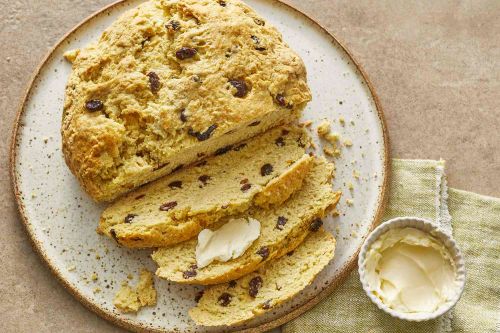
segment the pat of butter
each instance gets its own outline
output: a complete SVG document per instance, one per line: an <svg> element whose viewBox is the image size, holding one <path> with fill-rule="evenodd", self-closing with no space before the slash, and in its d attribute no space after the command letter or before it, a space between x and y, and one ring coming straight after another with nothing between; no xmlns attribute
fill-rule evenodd
<svg viewBox="0 0 500 333"><path fill-rule="evenodd" d="M366 276L369 287L373 294L389 307L397 311L409 313L432 313L451 300L456 291L456 268L449 252L443 244L430 235L416 228L407 227L399 229L392 229L382 235L371 245L366 258Z"/></svg>
<svg viewBox="0 0 500 333"><path fill-rule="evenodd" d="M198 236L198 243L196 249L196 259L198 268L205 267L215 260L223 262L240 257L252 244L260 236L260 222L252 218L241 218L230 220L215 232L209 229L202 230Z"/></svg>

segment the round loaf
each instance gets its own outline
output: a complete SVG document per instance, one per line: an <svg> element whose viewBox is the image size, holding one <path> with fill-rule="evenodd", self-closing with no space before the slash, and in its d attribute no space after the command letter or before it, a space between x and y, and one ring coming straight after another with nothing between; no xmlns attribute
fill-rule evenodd
<svg viewBox="0 0 500 333"><path fill-rule="evenodd" d="M67 85L62 124L62 141L65 160L86 191L97 201L108 201L145 183L167 174L179 167L213 154L216 150L260 133L273 126L295 120L311 97L306 81L306 72L303 62L284 42L279 32L240 0L150 0L125 13L104 32L97 42L82 49L67 53L67 59L73 63L71 76Z"/></svg>

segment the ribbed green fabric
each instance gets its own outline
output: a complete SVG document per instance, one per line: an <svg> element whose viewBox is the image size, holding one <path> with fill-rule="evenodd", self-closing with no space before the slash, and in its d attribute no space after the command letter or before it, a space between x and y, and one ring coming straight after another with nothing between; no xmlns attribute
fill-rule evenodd
<svg viewBox="0 0 500 333"><path fill-rule="evenodd" d="M448 210L452 218L453 234L465 256L467 275L465 292L453 311L435 320L418 323L407 322L393 318L380 310L371 302L362 289L357 271L352 272L345 282L326 299L308 312L282 327L283 333L332 333L336 332L403 333L479 332L494 333L500 332L500 199L482 196L472 193L452 189L448 191L444 174L444 162L428 160L393 160L389 201L383 221L400 216L416 216L432 220L449 230L449 220Z"/></svg>

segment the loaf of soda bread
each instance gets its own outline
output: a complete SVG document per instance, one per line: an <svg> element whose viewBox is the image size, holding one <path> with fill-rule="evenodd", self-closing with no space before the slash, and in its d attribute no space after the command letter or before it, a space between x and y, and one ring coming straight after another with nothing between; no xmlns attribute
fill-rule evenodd
<svg viewBox="0 0 500 333"><path fill-rule="evenodd" d="M311 97L306 81L305 67L299 56L288 47L277 30L240 0L150 0L126 12L107 28L98 40L84 48L68 52L65 57L72 62L72 70L67 86L62 121L62 148L67 165L91 197L98 201L109 201L139 186L168 174L177 169L275 126L295 120Z"/></svg>

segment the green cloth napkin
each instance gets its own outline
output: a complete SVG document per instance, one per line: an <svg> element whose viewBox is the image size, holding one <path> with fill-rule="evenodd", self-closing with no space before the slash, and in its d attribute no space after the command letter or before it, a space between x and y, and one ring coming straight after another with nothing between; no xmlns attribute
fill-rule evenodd
<svg viewBox="0 0 500 333"><path fill-rule="evenodd" d="M444 170L444 161L420 160L397 160L392 161L392 178L390 184L390 197L383 221L400 216L416 216L432 220L449 230L453 226L453 234L465 257L467 275L466 286L462 297L453 310L437 319L420 323L408 322L394 318L380 310L371 302L362 289L356 269L328 298L306 313L282 327L282 333L326 333L343 332L395 333L490 332L500 333L500 199L478 195L473 193L452 189L448 190Z"/></svg>

